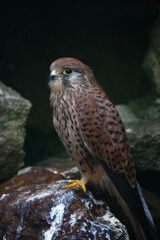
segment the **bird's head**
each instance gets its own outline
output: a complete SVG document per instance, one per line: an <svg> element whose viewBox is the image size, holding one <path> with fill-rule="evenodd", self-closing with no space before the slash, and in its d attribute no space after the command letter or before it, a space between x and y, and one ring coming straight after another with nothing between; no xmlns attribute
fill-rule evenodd
<svg viewBox="0 0 160 240"><path fill-rule="evenodd" d="M91 69L91 68L84 64L80 61L76 59L67 57L63 57L65 58L60 58L56 60L51 64L50 69L51 73L50 74L50 80L49 84L51 88L56 89L56 88L60 90L61 88L65 89L66 88L70 88L83 87L84 88L90 85L91 83L93 86L93 82L95 82L93 73Z"/></svg>

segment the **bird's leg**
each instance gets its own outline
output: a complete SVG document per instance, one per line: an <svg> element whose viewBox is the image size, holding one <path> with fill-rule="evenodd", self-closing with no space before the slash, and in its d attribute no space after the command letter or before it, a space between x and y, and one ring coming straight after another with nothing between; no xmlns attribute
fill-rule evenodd
<svg viewBox="0 0 160 240"><path fill-rule="evenodd" d="M68 180L69 185L67 185L63 186L63 189L67 188L71 188L79 185L79 187L80 185L85 192L86 190L86 189L85 185L87 181L86 180L86 179L82 177L81 180Z"/></svg>

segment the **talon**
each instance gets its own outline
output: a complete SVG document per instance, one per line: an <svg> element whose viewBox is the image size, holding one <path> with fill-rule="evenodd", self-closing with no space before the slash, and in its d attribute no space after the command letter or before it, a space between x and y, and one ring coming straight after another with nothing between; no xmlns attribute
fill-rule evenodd
<svg viewBox="0 0 160 240"><path fill-rule="evenodd" d="M67 188L71 188L80 185L78 186L82 186L81 187L85 192L86 190L85 184L86 182L83 177L81 180L68 180L68 184L69 183L71 184L63 186L63 189Z"/></svg>

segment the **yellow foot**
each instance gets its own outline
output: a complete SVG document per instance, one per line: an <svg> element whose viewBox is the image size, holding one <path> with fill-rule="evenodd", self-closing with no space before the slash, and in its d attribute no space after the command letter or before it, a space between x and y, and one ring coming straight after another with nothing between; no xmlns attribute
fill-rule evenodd
<svg viewBox="0 0 160 240"><path fill-rule="evenodd" d="M68 180L69 185L67 185L63 186L63 189L67 188L71 188L79 185L79 187L80 185L85 192L86 190L85 184L86 182L84 178L80 179L82 180Z"/></svg>

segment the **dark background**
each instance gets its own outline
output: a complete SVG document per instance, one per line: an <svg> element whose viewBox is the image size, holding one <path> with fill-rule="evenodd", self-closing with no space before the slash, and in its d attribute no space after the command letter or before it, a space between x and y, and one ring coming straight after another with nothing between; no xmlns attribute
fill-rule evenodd
<svg viewBox="0 0 160 240"><path fill-rule="evenodd" d="M1 6L0 11L1 31L0 36L0 80L15 89L24 97L30 100L33 105L27 124L27 136L25 144L26 156L26 165L34 164L51 156L58 156L63 154L64 150L53 129L52 122L52 113L49 103L49 90L48 86L49 67L52 61L60 57L68 56L77 58L89 65L93 70L97 79L104 88L110 98L115 104L126 103L131 99L143 96L149 92L151 85L146 74L143 69L142 65L149 46L154 24L159 13L159 0L145 1L121 1L117 0L113 1L73 1L32 2L29 6L28 2L21 2L14 1L5 3Z"/></svg>

